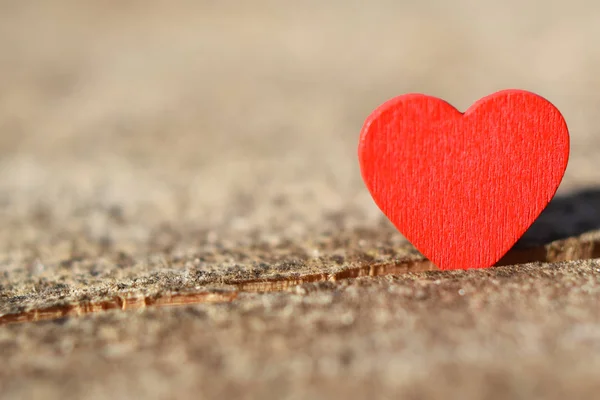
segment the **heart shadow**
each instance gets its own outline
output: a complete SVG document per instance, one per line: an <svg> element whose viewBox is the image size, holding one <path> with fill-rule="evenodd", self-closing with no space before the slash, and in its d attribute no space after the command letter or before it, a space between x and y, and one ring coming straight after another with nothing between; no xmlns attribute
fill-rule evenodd
<svg viewBox="0 0 600 400"><path fill-rule="evenodd" d="M554 197L545 209L517 243L513 247L496 265L505 265L537 261L546 261L547 253L545 246L555 241L576 237L590 231L600 230L600 187L593 187ZM595 250L594 255L600 257L600 255Z"/></svg>

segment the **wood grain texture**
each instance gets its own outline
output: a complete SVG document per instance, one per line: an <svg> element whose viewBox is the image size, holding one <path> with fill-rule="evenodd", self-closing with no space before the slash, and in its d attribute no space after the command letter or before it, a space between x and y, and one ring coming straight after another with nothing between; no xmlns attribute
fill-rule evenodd
<svg viewBox="0 0 600 400"><path fill-rule="evenodd" d="M137 291L103 290L102 285L97 282L88 284L85 290L74 296L57 298L44 293L35 302L31 293L27 296L22 296L15 302L0 303L0 326L6 324L47 320L56 320L67 317L78 317L88 314L117 310L128 311L159 307L179 306L197 304L227 303L236 300L244 293L267 293L293 290L303 285L328 282L337 283L366 277L395 276L436 271L436 266L420 255L409 255L405 253L404 256L389 258L375 262L365 254L353 259L348 259L341 265L332 268L298 263L293 271L283 271L270 275L264 273L257 277L244 276L228 277L226 272L216 273L211 281L204 280L202 287L196 284L193 288L181 286L168 288L168 281L185 282L185 273L179 272L153 280L151 277L140 275L137 280L144 282ZM524 269L530 263L555 263L567 261L582 261L600 257L600 230L581 236L560 240L541 246L510 250L497 264L504 266L520 265ZM60 284L48 282L49 286ZM4 284L0 278L0 287Z"/></svg>
<svg viewBox="0 0 600 400"><path fill-rule="evenodd" d="M376 204L409 241L441 269L464 269L489 267L495 264L517 241L545 208L556 192L566 169L569 155L569 135L566 123L558 109L545 99L533 93L519 90L504 90L488 96L478 101L463 114L442 99L419 94L410 94L397 97L383 104L368 117L360 134L359 159L363 178Z"/></svg>
<svg viewBox="0 0 600 400"><path fill-rule="evenodd" d="M27 400L217 399L310 400L418 399L422 400L595 399L600 391L600 260L553 262L578 254L600 257L587 241L600 239L600 112L600 46L599 2L528 1L475 2L471 0L394 1L350 2L340 0L296 2L261 0L249 2L98 2L32 0L0 3L0 313L19 320L58 319L0 325L0 398ZM380 212L363 184L356 159L357 136L365 117L382 101L401 93L419 90L440 95L463 112L474 100L508 83L533 86L556 104L566 118L572 138L569 165L558 194L523 237L508 263L539 262L485 269L404 273L394 260L425 260ZM282 291L253 293L277 287Z"/></svg>

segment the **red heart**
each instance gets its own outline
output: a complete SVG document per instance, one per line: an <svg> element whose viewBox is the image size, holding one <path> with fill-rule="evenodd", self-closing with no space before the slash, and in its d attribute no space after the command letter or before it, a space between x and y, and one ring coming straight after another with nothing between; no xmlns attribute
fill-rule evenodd
<svg viewBox="0 0 600 400"><path fill-rule="evenodd" d="M381 210L415 247L441 269L483 268L492 266L511 248L544 209L555 194L566 169L569 153L569 134L563 116L549 101L533 93L517 90L506 90L488 96L478 101L463 114L443 100L420 94L408 94L391 99L376 109L367 119L360 134L359 159L363 178L374 200Z"/></svg>

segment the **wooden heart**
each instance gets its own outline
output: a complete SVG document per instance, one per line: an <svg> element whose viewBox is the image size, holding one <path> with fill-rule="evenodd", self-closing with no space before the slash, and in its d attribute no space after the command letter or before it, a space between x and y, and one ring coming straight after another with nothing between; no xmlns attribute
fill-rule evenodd
<svg viewBox="0 0 600 400"><path fill-rule="evenodd" d="M517 241L545 208L556 192L566 169L569 153L569 133L564 119L556 107L539 95L519 90L505 90L488 96L478 101L463 114L442 99L420 94L403 95L385 102L368 117L361 132L359 147L359 160L363 178L376 204L406 238L425 256L442 269L484 268L494 265Z"/></svg>

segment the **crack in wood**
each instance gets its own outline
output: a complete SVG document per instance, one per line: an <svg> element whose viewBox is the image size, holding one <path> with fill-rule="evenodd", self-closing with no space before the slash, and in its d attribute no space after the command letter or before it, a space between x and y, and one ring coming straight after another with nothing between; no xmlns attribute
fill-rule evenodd
<svg viewBox="0 0 600 400"><path fill-rule="evenodd" d="M402 274L410 272L420 272L438 270L428 259L413 259L411 260L403 260L372 264L367 264L350 267L342 270L326 273L321 273L309 274L296 277L287 277L271 278L248 280L230 281L226 283L234 286L241 292L247 292L256 293L282 291L302 284L320 282L333 282L367 276L373 277L378 276Z"/></svg>
<svg viewBox="0 0 600 400"><path fill-rule="evenodd" d="M0 315L0 325L5 324L57 319L116 309L123 310L136 310L152 307L176 306L194 304L231 302L237 298L239 293L259 293L283 291L292 287L308 283L325 282L334 282L362 277L371 277L439 270L429 260L421 258L377 263L367 263L349 267L339 271L318 273L297 276L227 281L223 283L236 289L230 291L210 292L168 293L155 297L146 296L138 297L126 297L117 295L112 298L97 302L88 301L28 310L18 313ZM496 265L516 265L534 262L553 262L600 258L600 240L583 240L576 237L550 243L545 246L523 249L513 249L506 254Z"/></svg>
<svg viewBox="0 0 600 400"><path fill-rule="evenodd" d="M118 296L98 302L84 302L61 305L56 305L44 308L28 310L20 313L12 314L8 314L0 316L0 325L10 323L29 322L45 320L53 320L66 317L79 316L91 313L116 309L125 310L137 310L149 307L176 306L189 304L216 303L228 302L234 300L237 296L239 292L231 291L233 292L217 293L212 292L206 293L188 293L166 294L155 298L147 296L141 297L126 297Z"/></svg>

